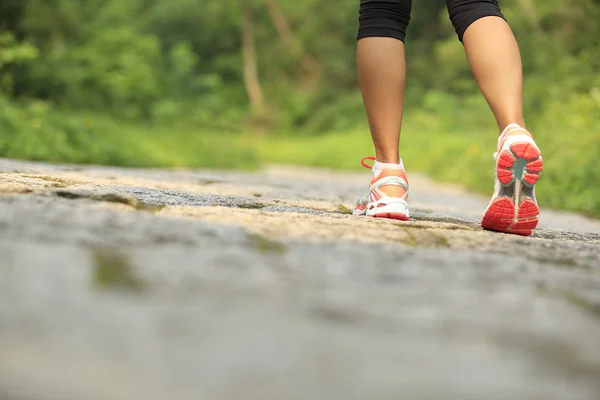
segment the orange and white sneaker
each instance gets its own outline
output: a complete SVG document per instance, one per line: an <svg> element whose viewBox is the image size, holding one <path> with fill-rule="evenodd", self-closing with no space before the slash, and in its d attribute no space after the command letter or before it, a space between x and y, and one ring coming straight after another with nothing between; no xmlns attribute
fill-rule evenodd
<svg viewBox="0 0 600 400"><path fill-rule="evenodd" d="M370 183L369 189L364 196L359 199L353 212L354 215L364 215L379 218L387 218L406 221L409 220L409 212L407 203L409 184L403 166L398 165L393 168L385 168L386 164L380 164L385 167L381 169L376 168L377 162L373 169L373 177ZM375 157L366 157L360 162L365 168L372 169L364 162L368 160L376 161Z"/></svg>
<svg viewBox="0 0 600 400"><path fill-rule="evenodd" d="M482 228L490 230L526 236L530 236L538 223L539 210L535 195L535 187L543 167L543 163L540 151L529 132L517 124L511 124L501 134L498 141L498 151L494 155L496 166L495 191L482 219Z"/></svg>

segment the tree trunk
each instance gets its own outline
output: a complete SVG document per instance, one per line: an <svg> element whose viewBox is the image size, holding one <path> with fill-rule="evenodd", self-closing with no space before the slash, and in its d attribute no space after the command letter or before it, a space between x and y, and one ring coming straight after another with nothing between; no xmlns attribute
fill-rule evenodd
<svg viewBox="0 0 600 400"><path fill-rule="evenodd" d="M270 17L277 31L281 41L296 55L300 58L300 63L303 75L303 87L311 91L316 87L320 77L320 65L317 60L306 52L293 34L288 21L279 5L278 0L265 0L266 7Z"/></svg>
<svg viewBox="0 0 600 400"><path fill-rule="evenodd" d="M249 99L252 112L257 115L261 115L265 108L263 91L259 80L254 35L254 21L251 0L241 0L242 6L242 25L241 29L242 49L244 78L245 86Z"/></svg>

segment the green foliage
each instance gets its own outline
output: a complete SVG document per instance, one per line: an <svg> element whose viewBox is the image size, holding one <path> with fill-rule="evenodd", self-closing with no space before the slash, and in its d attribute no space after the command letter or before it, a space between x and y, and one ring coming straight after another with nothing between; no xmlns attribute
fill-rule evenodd
<svg viewBox="0 0 600 400"><path fill-rule="evenodd" d="M36 101L21 107L17 107L9 102L4 98L0 98L0 154L5 157L31 159L35 160L84 162L88 159L96 159L105 163L118 162L123 161L113 156L114 149L101 146L101 142L97 140L102 134L105 127L103 123L94 119L77 116L66 115L53 111L48 102Z"/></svg>
<svg viewBox="0 0 600 400"><path fill-rule="evenodd" d="M62 70L65 76L59 77L66 87L65 100L69 103L87 103L98 109L104 108L127 117L139 117L149 110L152 104L161 97L159 74L154 66L160 59L159 41L151 35L138 35L131 27L121 27L117 29L103 31L94 37L84 46L76 48L65 55L64 62L72 66L71 70Z"/></svg>
<svg viewBox="0 0 600 400"><path fill-rule="evenodd" d="M29 44L25 43L18 43L12 34L4 32L0 34L0 68L9 65L18 65L35 59L38 55L37 49Z"/></svg>
<svg viewBox="0 0 600 400"><path fill-rule="evenodd" d="M20 43L17 41L12 33L4 32L0 32L0 71L4 72L0 77L0 93L13 93L14 78L13 73L8 69L12 68L22 66L36 59L39 54L35 47L27 43Z"/></svg>
<svg viewBox="0 0 600 400"><path fill-rule="evenodd" d="M16 106L0 96L0 157L57 162L118 165L136 167L245 168L258 166L258 161L255 152L233 142L230 134L209 134L181 126L174 126L153 128L116 122L112 119L94 114L75 114L54 109L48 102L36 101L20 106Z"/></svg>

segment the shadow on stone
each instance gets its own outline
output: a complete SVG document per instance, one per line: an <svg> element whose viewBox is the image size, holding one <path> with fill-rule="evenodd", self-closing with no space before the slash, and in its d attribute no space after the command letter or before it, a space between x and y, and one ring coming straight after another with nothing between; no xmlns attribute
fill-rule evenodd
<svg viewBox="0 0 600 400"><path fill-rule="evenodd" d="M400 224L397 224L407 236L397 240L401 243L411 247L434 248L450 248L451 246L446 237L441 234L434 232L429 229L418 226L417 227L409 226L404 226Z"/></svg>
<svg viewBox="0 0 600 400"><path fill-rule="evenodd" d="M554 290L549 288L544 285L538 285L536 289L536 293L541 296L560 299L569 304L578 308L582 311L593 315L600 318L600 303L590 301L577 294L562 290Z"/></svg>
<svg viewBox="0 0 600 400"><path fill-rule="evenodd" d="M223 183L223 181L212 179L202 179L201 181L200 179L200 184L205 185L211 185L221 183Z"/></svg>
<svg viewBox="0 0 600 400"><path fill-rule="evenodd" d="M310 315L315 318L329 322L333 323L342 324L352 324L360 322L360 317L357 313L352 311L348 309L338 308L322 304L323 305L316 305L310 309Z"/></svg>
<svg viewBox="0 0 600 400"><path fill-rule="evenodd" d="M411 221L433 222L446 223L458 225L457 229L464 229L464 227L479 229L480 227L479 223L475 221L463 218L443 215L427 210L427 213L420 211L412 213L411 217Z"/></svg>
<svg viewBox="0 0 600 400"><path fill-rule="evenodd" d="M136 198L130 195L121 193L111 192L100 193L91 191L75 190L61 189L55 191L54 194L59 197L73 200L82 199L87 199L91 200L124 204L137 208L138 204Z"/></svg>

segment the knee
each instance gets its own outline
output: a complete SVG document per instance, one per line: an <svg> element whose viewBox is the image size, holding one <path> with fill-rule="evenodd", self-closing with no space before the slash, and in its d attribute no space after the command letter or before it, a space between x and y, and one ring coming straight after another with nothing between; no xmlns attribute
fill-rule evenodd
<svg viewBox="0 0 600 400"><path fill-rule="evenodd" d="M504 19L497 0L447 0L447 5L450 18L460 41L462 42L465 32L472 23L481 18L491 16L496 16Z"/></svg>
<svg viewBox="0 0 600 400"><path fill-rule="evenodd" d="M410 18L412 5L412 0L360 0L360 10L358 39L366 37L394 37L404 42L406 33Z"/></svg>

